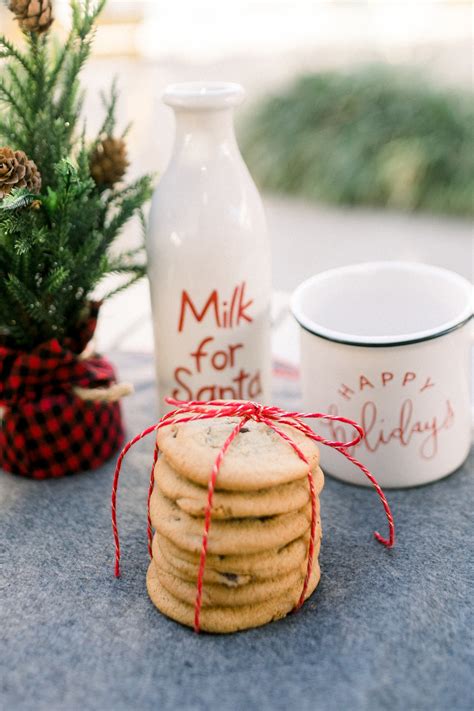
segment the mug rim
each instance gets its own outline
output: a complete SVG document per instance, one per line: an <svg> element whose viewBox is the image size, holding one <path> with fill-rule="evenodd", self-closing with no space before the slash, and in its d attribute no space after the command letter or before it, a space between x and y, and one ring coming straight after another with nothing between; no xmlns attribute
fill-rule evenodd
<svg viewBox="0 0 474 711"><path fill-rule="evenodd" d="M466 325L473 316L471 304L472 298L472 287L468 280L453 271L444 268L417 262L393 261L375 261L354 264L323 271L303 281L293 292L290 304L291 312L298 323L303 329L311 334L330 341L347 345L367 347L391 347L409 345L431 340L444 336ZM435 274L463 288L466 293L466 305L457 317L435 327L404 335L364 336L359 336L328 328L307 317L300 305L302 295L315 284L329 278L346 274L352 274L366 270L368 268L389 269L400 268L414 272Z"/></svg>

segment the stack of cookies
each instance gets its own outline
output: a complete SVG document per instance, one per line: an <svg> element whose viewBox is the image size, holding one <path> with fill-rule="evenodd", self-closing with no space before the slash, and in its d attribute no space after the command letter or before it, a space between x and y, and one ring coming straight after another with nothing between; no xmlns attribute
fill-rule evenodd
<svg viewBox="0 0 474 711"><path fill-rule="evenodd" d="M258 626L282 617L294 608L300 598L306 573L311 514L307 467L287 442L265 424L249 421L232 443L223 459L216 482L208 544L200 619L201 629L219 634ZM154 473L155 482L150 504L151 521L155 531L152 549L153 557L147 575L147 586L150 597L159 610L176 621L192 627L209 476L219 452L238 420L228 417L166 426L158 432L160 454ZM314 442L292 427L278 425L296 443L310 463L317 496L323 488L324 478L319 465L319 452ZM315 590L320 576L318 557L321 535L318 497L314 564L307 591L307 597Z"/></svg>

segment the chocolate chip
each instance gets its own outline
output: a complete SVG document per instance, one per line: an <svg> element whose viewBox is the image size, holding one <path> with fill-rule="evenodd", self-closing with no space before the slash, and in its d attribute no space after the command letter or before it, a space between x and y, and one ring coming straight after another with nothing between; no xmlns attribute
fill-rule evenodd
<svg viewBox="0 0 474 711"><path fill-rule="evenodd" d="M245 427L243 427L240 431L241 435L242 433L246 433L249 432L249 428Z"/></svg>
<svg viewBox="0 0 474 711"><path fill-rule="evenodd" d="M225 578L231 582L237 582L238 580L238 575L234 573L223 572L222 574Z"/></svg>

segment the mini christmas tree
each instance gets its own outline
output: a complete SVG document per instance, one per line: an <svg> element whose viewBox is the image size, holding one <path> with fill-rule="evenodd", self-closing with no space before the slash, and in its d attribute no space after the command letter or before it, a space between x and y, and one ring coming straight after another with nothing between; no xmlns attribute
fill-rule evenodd
<svg viewBox="0 0 474 711"><path fill-rule="evenodd" d="M111 247L125 224L136 215L144 226L142 207L151 195L151 178L147 175L127 184L122 181L128 165L125 134L117 135L115 115L117 92L114 84L105 104L105 118L95 139L87 141L80 117L82 100L78 76L90 53L95 22L106 1L72 0L72 26L66 41L58 48L49 34L54 22L51 0L10 0L9 7L23 32L25 47L20 49L0 35L0 91L0 469L39 479L61 476L100 466L121 446L124 435L119 402L130 386L116 383L114 369L107 360L86 347L93 334L100 304L92 300L92 292L109 273L123 274L122 290L145 274L143 247L114 255Z"/></svg>
<svg viewBox="0 0 474 711"><path fill-rule="evenodd" d="M151 195L151 178L147 175L127 185L122 182L127 166L125 135L117 135L115 112L118 97L115 84L105 101L105 117L95 140L88 141L80 124L82 95L79 84L79 74L90 53L96 20L106 1L72 0L72 27L64 44L58 48L52 39L50 29L54 22L51 0L10 0L9 6L23 32L25 48L16 48L4 35L0 38L0 97L0 340L25 352L54 337L61 343L73 337L89 317L91 292L105 276L114 273L125 275L124 288L141 277L145 271L142 247L114 256L111 247L124 225L135 215L143 221L142 207Z"/></svg>

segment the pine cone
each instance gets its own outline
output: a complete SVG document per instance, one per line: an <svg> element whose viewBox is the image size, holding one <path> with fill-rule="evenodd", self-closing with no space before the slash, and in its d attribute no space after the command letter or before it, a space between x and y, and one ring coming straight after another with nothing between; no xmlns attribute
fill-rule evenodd
<svg viewBox="0 0 474 711"><path fill-rule="evenodd" d="M41 175L35 163L27 157L23 151L14 151L8 147L0 147L0 199L9 194L14 187L17 188L25 187L32 192L39 193L41 186Z"/></svg>
<svg viewBox="0 0 474 711"><path fill-rule="evenodd" d="M120 180L123 176L128 166L127 154L125 141L121 138L114 138L109 136L101 141L93 153L90 160L90 169L91 175L98 186L103 187L110 187Z"/></svg>
<svg viewBox="0 0 474 711"><path fill-rule="evenodd" d="M34 32L40 34L46 32L54 21L52 14L52 4L51 0L10 0L9 8L15 15L21 29L25 31Z"/></svg>

